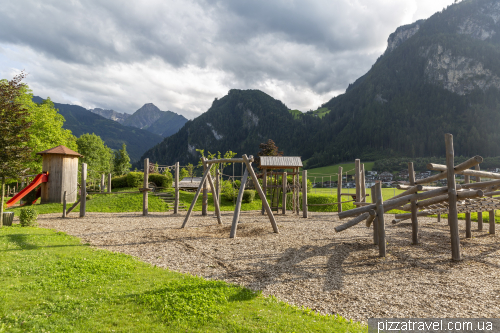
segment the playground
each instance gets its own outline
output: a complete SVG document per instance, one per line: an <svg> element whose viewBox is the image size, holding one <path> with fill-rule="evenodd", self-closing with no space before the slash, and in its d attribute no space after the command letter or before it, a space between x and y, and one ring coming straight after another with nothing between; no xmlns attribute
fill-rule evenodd
<svg viewBox="0 0 500 333"><path fill-rule="evenodd" d="M373 244L371 229L363 227L350 228L338 234L333 228L342 224L337 213L323 213L309 212L309 218L305 219L293 214L275 216L280 233L274 233L267 216L255 212L241 212L237 238L228 238L234 212L222 212L220 226L212 213L202 217L200 212L194 212L187 228L179 228L185 218L185 212L176 216L154 213L144 216L140 213L87 213L86 219L79 219L77 214L61 219L59 214L39 216L39 226L51 228L76 236L98 248L129 254L154 265L211 279L222 280L260 290L266 295L274 295L281 300L300 306L305 306L323 313L338 313L344 317L365 322L371 317L497 317L500 312L497 278L500 267L500 247L496 237L477 231L477 224L473 224L471 238L465 238L465 221L459 221L463 260L456 262L450 261L450 237L446 218L437 223L437 218L419 217L420 245L411 245L411 221L386 225L387 254L385 258L379 256L378 246ZM395 215L387 214L385 218L390 221Z"/></svg>

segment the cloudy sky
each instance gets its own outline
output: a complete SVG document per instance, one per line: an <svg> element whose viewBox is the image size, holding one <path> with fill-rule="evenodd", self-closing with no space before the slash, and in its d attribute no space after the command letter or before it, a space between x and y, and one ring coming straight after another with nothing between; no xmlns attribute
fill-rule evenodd
<svg viewBox="0 0 500 333"><path fill-rule="evenodd" d="M209 108L214 98L226 95L229 89L259 89L282 101L290 108L305 111L316 108L333 97L344 92L347 85L365 73L386 48L388 36L399 26L427 17L451 4L453 0L251 0L143 0L139 1L97 0L6 0L0 8L0 77L9 79L23 69L30 74L25 81L36 95L62 103L78 104L88 108L98 107L131 113L147 102L152 102L162 110L204 112Z"/></svg>

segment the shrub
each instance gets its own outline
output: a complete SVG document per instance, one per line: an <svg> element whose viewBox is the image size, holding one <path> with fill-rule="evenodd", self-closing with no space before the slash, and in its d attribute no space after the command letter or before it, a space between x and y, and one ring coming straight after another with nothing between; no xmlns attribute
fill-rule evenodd
<svg viewBox="0 0 500 333"><path fill-rule="evenodd" d="M158 187L169 188L171 187L173 182L172 175L169 171L168 173L163 174L153 173L149 175L148 180L148 181L153 183Z"/></svg>
<svg viewBox="0 0 500 333"><path fill-rule="evenodd" d="M332 195L326 195L308 194L308 204L318 204L333 203L337 202L337 197ZM330 206L312 206L308 207L308 210L314 212L338 212L338 205L332 205ZM355 208L352 202L342 204L343 211Z"/></svg>
<svg viewBox="0 0 500 333"><path fill-rule="evenodd" d="M36 198L36 195L38 187L28 193L23 199L24 203L25 201L25 206L27 206L32 205Z"/></svg>
<svg viewBox="0 0 500 333"><path fill-rule="evenodd" d="M128 187L127 179L127 175L122 175L124 176L113 177L111 181L111 185L112 189L115 188L124 188Z"/></svg>
<svg viewBox="0 0 500 333"><path fill-rule="evenodd" d="M29 206L31 207L26 207L21 209L20 214L20 222L21 226L26 227L33 227L37 226L37 220L38 214L37 210L33 207Z"/></svg>
<svg viewBox="0 0 500 333"><path fill-rule="evenodd" d="M244 190L243 195L242 201L245 203L249 203L253 202L253 201L255 197L255 191L253 190Z"/></svg>
<svg viewBox="0 0 500 333"><path fill-rule="evenodd" d="M138 187L142 185L144 180L144 174L141 172L129 172L126 177L128 187Z"/></svg>

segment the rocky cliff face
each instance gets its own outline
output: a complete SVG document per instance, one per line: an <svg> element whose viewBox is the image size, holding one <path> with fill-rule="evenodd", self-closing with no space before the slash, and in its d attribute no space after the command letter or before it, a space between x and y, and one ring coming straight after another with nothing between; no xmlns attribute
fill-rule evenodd
<svg viewBox="0 0 500 333"><path fill-rule="evenodd" d="M403 26L397 28L395 32L390 35L388 39L388 44L387 48L385 52L386 54L393 51L395 49L401 44L410 38L417 33L421 25L426 20L420 20L412 24Z"/></svg>
<svg viewBox="0 0 500 333"><path fill-rule="evenodd" d="M122 113L113 110L109 110L98 108L88 110L103 117L117 122L121 124L123 124L126 119L130 116L130 114Z"/></svg>
<svg viewBox="0 0 500 333"><path fill-rule="evenodd" d="M500 18L500 1L495 3L489 3L482 6L474 13L471 16L464 18L458 27L458 33L468 35L476 39L479 39L483 41L490 39L497 34L499 28Z"/></svg>
<svg viewBox="0 0 500 333"><path fill-rule="evenodd" d="M450 91L460 95L464 95L478 88L484 91L490 87L494 87L500 90L500 77L487 68L480 62L474 59L455 54L453 54L451 50L447 50L442 46L438 44L429 48L422 54L427 60L425 71L425 75L428 81L441 86Z"/></svg>

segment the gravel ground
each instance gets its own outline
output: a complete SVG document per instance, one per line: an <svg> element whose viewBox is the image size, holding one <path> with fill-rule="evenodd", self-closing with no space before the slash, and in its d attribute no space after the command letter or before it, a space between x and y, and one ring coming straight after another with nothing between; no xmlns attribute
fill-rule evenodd
<svg viewBox="0 0 500 333"><path fill-rule="evenodd" d="M243 212L236 239L228 238L233 213L222 213L223 226L212 216L203 217L196 211L185 229L179 229L185 216L151 212L146 218L139 213L87 213L87 218L61 218L59 213L39 216L39 225L71 234L96 247L132 255L146 262L177 271L230 282L261 290L291 304L308 307L323 313L337 313L347 318L365 322L372 317L500 317L500 246L497 236L487 234L488 226L481 232L473 230L473 239L465 239L465 224L460 220L462 261L452 263L449 233L446 218L439 223L433 218L419 218L421 245L411 245L411 223L386 224L387 254L385 259L378 257L378 247L372 244L372 230L365 227L364 222L341 233L335 233L334 227L344 222L339 221L336 213L310 213L309 220L290 215L275 215L281 234L273 233L269 220L258 212ZM388 214L385 221L391 221L393 216Z"/></svg>

